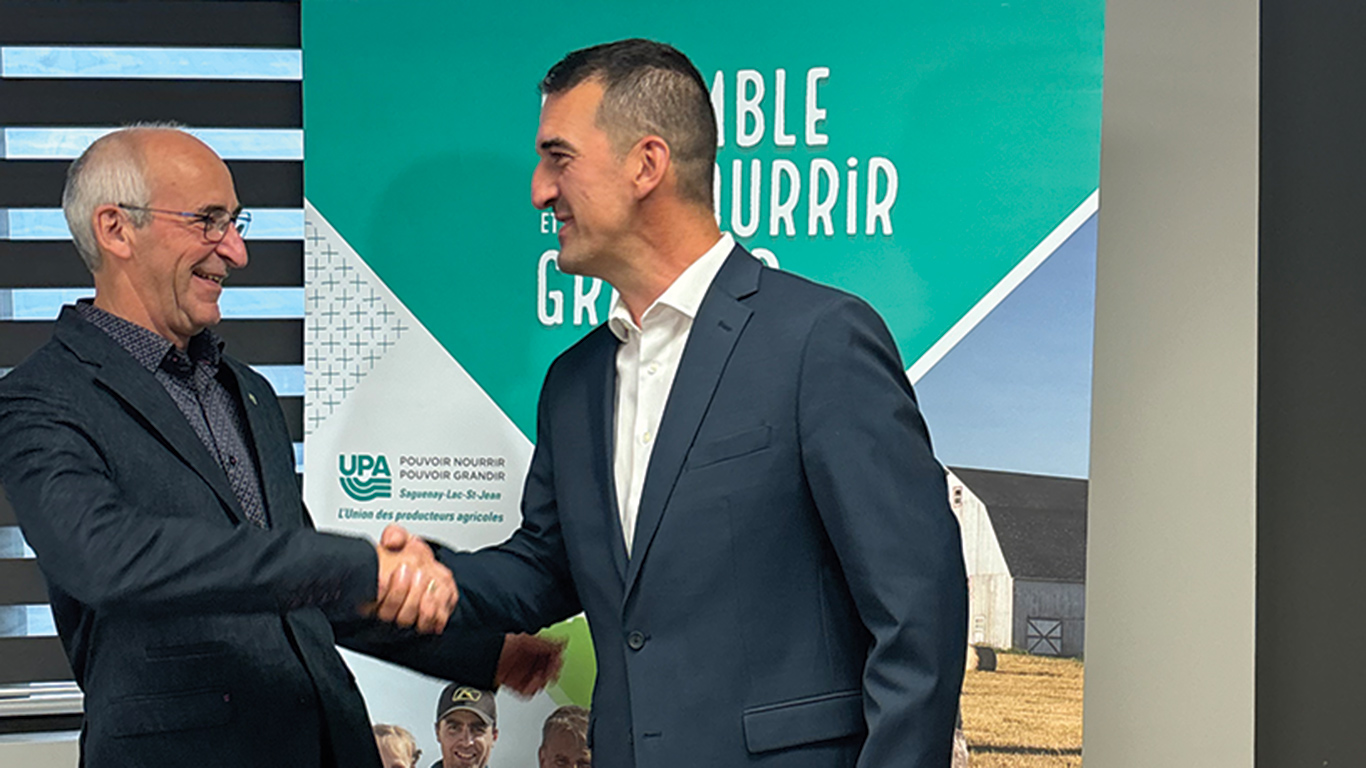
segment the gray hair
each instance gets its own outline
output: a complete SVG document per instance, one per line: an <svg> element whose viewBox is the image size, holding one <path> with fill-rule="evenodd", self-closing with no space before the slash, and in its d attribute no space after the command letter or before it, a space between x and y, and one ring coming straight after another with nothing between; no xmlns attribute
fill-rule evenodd
<svg viewBox="0 0 1366 768"><path fill-rule="evenodd" d="M69 167L62 197L62 208L77 251L92 274L101 267L101 258L92 220L95 209L101 205L116 204L145 207L151 201L146 175L146 165L142 150L136 139L141 132L159 130L178 130L182 127L173 123L141 123L107 134L94 142ZM142 228L151 221L151 213L144 211L127 211L134 228Z"/></svg>
<svg viewBox="0 0 1366 768"><path fill-rule="evenodd" d="M575 737L580 741L586 743L590 712L586 708L574 705L565 705L554 711L544 722L542 736L543 742L554 732L563 732Z"/></svg>

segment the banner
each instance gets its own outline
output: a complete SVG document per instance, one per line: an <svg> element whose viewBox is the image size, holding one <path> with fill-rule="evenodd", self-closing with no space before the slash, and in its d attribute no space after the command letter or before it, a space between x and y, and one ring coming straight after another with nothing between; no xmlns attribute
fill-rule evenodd
<svg viewBox="0 0 1366 768"><path fill-rule="evenodd" d="M955 405L937 422L932 371L961 342L1065 243L1087 256L1084 226L1097 208L1103 3L1097 0L1032 3L866 3L844 8L814 3L701 3L672 11L620 1L577 8L535 2L512 5L406 1L348 3L304 0L306 323L305 495L319 526L376 534L390 521L452 546L469 548L502 541L518 526L520 486L532 452L536 395L551 359L607 316L612 287L557 271L554 217L530 207L529 189L540 100L536 83L569 50L629 36L663 40L688 53L710 85L720 129L716 210L721 227L770 264L862 295L887 319L914 382L926 378L921 401L946 464L998 470L1085 476L1084 461L1044 467L995 460L1007 452L953 440L984 422L983 412ZM542 719L561 702L587 705L594 670L583 618L557 630L574 637L562 683L527 703L501 696L494 765L534 765ZM375 719L412 729L428 755L437 754L431 724L439 683L349 655ZM1072 450L1086 442L1086 424L1072 420L1056 434ZM996 391L977 386L988 414ZM992 439L1009 441L1021 433L1004 428Z"/></svg>

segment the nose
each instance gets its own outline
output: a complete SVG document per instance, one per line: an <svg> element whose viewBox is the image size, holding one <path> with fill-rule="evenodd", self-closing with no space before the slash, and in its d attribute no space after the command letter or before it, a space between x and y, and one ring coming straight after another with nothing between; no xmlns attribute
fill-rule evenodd
<svg viewBox="0 0 1366 768"><path fill-rule="evenodd" d="M531 188L531 198L533 205L536 209L545 209L551 207L558 195L558 191L549 172L544 169L544 163L538 163L533 173Z"/></svg>
<svg viewBox="0 0 1366 768"><path fill-rule="evenodd" d="M248 262L248 257L243 235L237 231L236 226L228 226L223 238L217 245L216 252L234 269L244 268Z"/></svg>

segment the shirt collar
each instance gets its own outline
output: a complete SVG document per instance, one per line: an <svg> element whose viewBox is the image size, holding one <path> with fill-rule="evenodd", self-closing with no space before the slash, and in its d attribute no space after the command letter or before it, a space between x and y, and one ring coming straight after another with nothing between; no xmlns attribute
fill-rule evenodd
<svg viewBox="0 0 1366 768"><path fill-rule="evenodd" d="M190 363L207 363L212 369L216 369L221 359L224 342L211 329L206 329L190 339L186 352L180 352L169 340L150 330L95 306L90 299L80 299L75 306L78 315L107 334L133 357L144 368L153 373L169 358L173 371Z"/></svg>
<svg viewBox="0 0 1366 768"><path fill-rule="evenodd" d="M667 306L686 316L690 320L694 319L709 288L735 245L731 233L723 233L718 242L685 269L642 315L642 321L653 314L656 307ZM631 329L636 327L629 310L618 293L609 312L608 325L614 335L622 342L626 341Z"/></svg>

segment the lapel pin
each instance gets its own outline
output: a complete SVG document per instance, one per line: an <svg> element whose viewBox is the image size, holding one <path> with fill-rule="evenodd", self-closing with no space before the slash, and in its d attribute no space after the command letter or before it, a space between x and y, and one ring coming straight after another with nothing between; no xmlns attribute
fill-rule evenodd
<svg viewBox="0 0 1366 768"><path fill-rule="evenodd" d="M248 398L252 405L257 405L257 400L253 393L248 393Z"/></svg>

